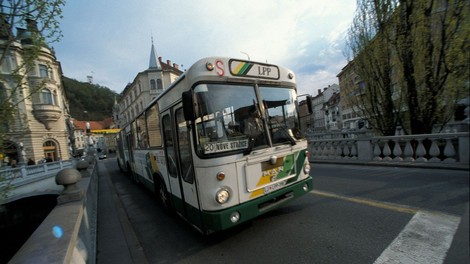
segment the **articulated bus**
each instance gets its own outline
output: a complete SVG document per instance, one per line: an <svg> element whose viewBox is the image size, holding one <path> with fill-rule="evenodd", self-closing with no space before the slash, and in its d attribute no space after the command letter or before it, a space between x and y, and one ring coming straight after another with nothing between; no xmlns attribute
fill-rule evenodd
<svg viewBox="0 0 470 264"><path fill-rule="evenodd" d="M229 228L259 216L311 191L313 187L308 158L307 141L300 132L298 97L294 74L286 68L269 64L228 58L210 57L198 61L159 96L152 101L144 111L121 130L117 138L118 162L121 169L130 171L131 178L143 184L155 193L162 206L168 210L173 210L201 232L206 234Z"/></svg>

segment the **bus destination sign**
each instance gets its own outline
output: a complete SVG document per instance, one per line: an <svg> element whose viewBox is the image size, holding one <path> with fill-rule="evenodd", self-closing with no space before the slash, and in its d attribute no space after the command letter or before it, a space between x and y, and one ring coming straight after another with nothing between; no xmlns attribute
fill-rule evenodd
<svg viewBox="0 0 470 264"><path fill-rule="evenodd" d="M219 142L209 142L204 144L204 154L208 154L220 152L230 151L235 150L244 149L248 147L248 140L246 139L244 140L231 141Z"/></svg>
<svg viewBox="0 0 470 264"><path fill-rule="evenodd" d="M272 65L245 61L237 60L229 60L229 66L231 74L235 76L249 77L253 77L271 79L279 79L280 74L278 66Z"/></svg>

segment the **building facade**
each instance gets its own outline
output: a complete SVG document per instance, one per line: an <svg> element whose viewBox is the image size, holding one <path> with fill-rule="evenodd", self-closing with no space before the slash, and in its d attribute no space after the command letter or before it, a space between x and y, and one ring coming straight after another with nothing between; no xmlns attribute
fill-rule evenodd
<svg viewBox="0 0 470 264"><path fill-rule="evenodd" d="M4 55L0 67L0 97L3 103L15 104L12 122L1 120L6 132L0 156L4 161L3 165L13 165L17 163L27 163L29 159L35 162L44 160L55 161L62 159L69 159L71 151L69 140L70 133L69 118L69 108L67 99L61 79L62 75L61 66L52 49L43 45L39 51L39 55L31 65L25 66L24 54L34 47L31 42L25 29L18 29L18 35L23 34L25 38L18 37L19 41L11 43L6 36L0 36L0 50Z"/></svg>
<svg viewBox="0 0 470 264"><path fill-rule="evenodd" d="M99 152L110 153L115 152L116 148L115 135L120 130L115 128L114 121L112 117L111 117L101 121L81 121L72 119L74 130L74 140L75 144L74 155L77 156L81 156L85 154L87 149L90 145ZM89 134L87 134L87 123L89 126Z"/></svg>
<svg viewBox="0 0 470 264"><path fill-rule="evenodd" d="M343 128L347 130L351 130L360 129L366 126L367 121L365 119L361 114L361 110L359 109L358 105L353 105L354 100L350 100L349 97L353 97L360 96L364 91L365 84L362 80L353 70L352 66L354 62L352 61L347 64L341 71L337 76L339 81L341 99L340 105L342 112L342 118Z"/></svg>
<svg viewBox="0 0 470 264"><path fill-rule="evenodd" d="M313 111L312 116L313 122L313 126L310 126L309 132L323 132L328 130L327 122L328 118L327 119L325 105L330 99L334 94L339 93L340 89L337 84L333 84L318 90L317 96L312 97L312 109Z"/></svg>
<svg viewBox="0 0 470 264"><path fill-rule="evenodd" d="M183 73L175 63L172 64L170 60L163 62L161 57L157 58L153 42L152 42L148 69L137 74L133 82L128 84L123 91L119 100L117 100L113 110L113 115L117 128L123 128L134 118L142 112L149 103L163 92L165 88L169 86L174 81Z"/></svg>

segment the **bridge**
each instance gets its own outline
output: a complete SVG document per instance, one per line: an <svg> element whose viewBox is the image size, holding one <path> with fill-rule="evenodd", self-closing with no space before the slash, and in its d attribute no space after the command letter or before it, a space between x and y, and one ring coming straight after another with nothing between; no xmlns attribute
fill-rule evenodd
<svg viewBox="0 0 470 264"><path fill-rule="evenodd" d="M17 190L7 197L12 200L41 193L54 193L59 194L57 205L23 246L12 259L9 263L27 263L32 262L57 263L96 263L96 248L98 180L98 167L95 159L89 162L90 166L81 167L79 162L68 161L16 168L8 172L2 171L4 177L11 179L11 183ZM362 134L339 134L335 136L323 137L309 136L310 162L317 162L391 166L402 166L469 170L469 132L464 132L443 134L383 137L373 137ZM79 173L73 167L81 169ZM56 182L61 185L55 186Z"/></svg>
<svg viewBox="0 0 470 264"><path fill-rule="evenodd" d="M0 179L3 179L0 183L0 190L4 190L7 191L7 196L1 200L0 205L9 203L27 197L51 194L59 195L63 191L63 186L55 184L55 177L59 171L65 168L70 168L74 167L75 160L66 160L64 161L59 161L39 164L37 165L24 165L14 168L4 168L0 169Z"/></svg>

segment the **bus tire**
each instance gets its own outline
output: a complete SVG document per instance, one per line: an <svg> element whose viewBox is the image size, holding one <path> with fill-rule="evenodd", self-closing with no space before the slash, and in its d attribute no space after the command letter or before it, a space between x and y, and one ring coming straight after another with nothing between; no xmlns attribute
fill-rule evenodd
<svg viewBox="0 0 470 264"><path fill-rule="evenodd" d="M158 180L155 181L155 192L158 202L162 208L166 211L170 211L171 208L170 197L165 185L164 181L158 176L154 177Z"/></svg>
<svg viewBox="0 0 470 264"><path fill-rule="evenodd" d="M131 169L129 162L126 162L126 164L128 175L131 181L131 182L135 182L136 181L135 178L134 173Z"/></svg>
<svg viewBox="0 0 470 264"><path fill-rule="evenodd" d="M120 172L124 172L124 171L120 162L118 158L117 161Z"/></svg>

